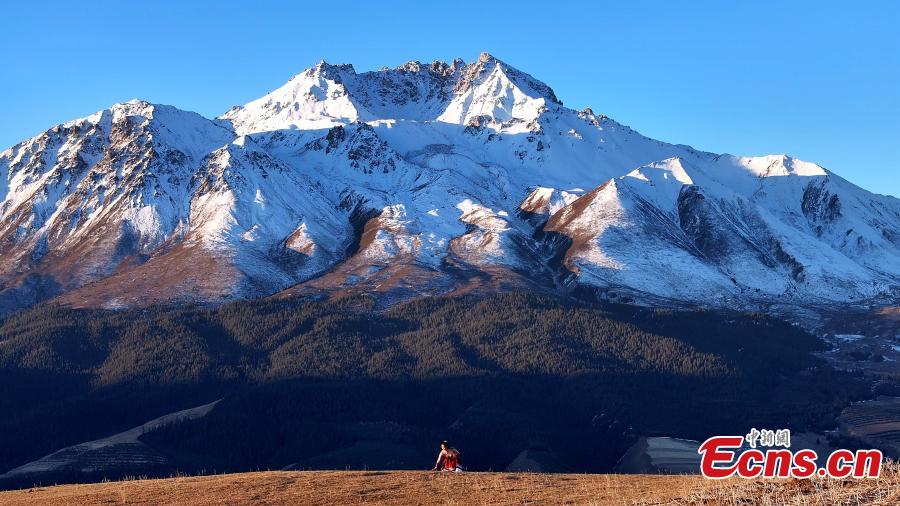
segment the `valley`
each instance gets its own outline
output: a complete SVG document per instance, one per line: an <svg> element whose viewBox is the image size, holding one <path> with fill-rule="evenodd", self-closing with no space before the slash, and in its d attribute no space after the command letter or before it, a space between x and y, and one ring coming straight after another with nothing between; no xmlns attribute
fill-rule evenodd
<svg viewBox="0 0 900 506"><path fill-rule="evenodd" d="M45 482L85 481L139 474L165 476L172 473L233 472L260 469L420 469L431 464L435 441L451 439L464 450L466 465L473 470L526 469L559 472L608 472L640 437L698 439L751 426L790 427L795 433L833 430L840 412L852 402L872 398L870 382L859 375L838 371L813 354L827 350L827 344L797 327L767 316L705 311L679 311L594 303L521 292L417 299L380 310L375 297L242 301L211 308L201 306L126 310L68 309L46 304L6 319L0 327L0 379L8 393L1 402L11 415L0 422L0 460L4 472L0 484L8 489ZM153 466L110 457L109 467L95 468L78 459L96 454L78 450L131 428L142 433L137 444L155 458ZM205 416L172 423L144 423L167 414L216 402ZM64 467L41 473L43 463L74 455ZM58 456L43 457L76 444ZM122 446L130 456L137 446Z"/></svg>

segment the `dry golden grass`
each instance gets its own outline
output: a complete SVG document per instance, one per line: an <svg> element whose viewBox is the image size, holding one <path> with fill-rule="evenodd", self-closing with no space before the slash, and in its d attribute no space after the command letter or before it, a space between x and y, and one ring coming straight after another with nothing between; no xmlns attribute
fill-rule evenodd
<svg viewBox="0 0 900 506"><path fill-rule="evenodd" d="M488 473L434 474L423 472L266 472L197 477L184 477L156 480L140 480L40 488L0 493L0 505L28 504L85 506L125 504L134 505L170 504L175 505L290 504L315 505L335 504L428 505L524 505L541 504L616 505L689 504L718 505L744 504L783 505L900 504L900 467L891 464L878 480L733 480L715 481L694 476L610 475L587 475Z"/></svg>

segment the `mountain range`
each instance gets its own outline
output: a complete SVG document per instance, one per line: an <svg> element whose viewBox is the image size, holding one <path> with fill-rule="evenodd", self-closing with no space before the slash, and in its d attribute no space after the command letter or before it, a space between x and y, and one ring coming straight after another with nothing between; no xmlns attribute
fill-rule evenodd
<svg viewBox="0 0 900 506"><path fill-rule="evenodd" d="M415 62L371 72L320 62L262 97L211 119L173 107L135 100L53 127L0 153L0 311L9 312L50 298L70 306L115 308L188 301L215 303L234 299L292 294L376 293L386 300L512 287L564 293L585 289L598 299L643 304L682 304L749 309L776 306L816 307L844 304L895 304L900 297L900 199L868 192L818 165L783 155L747 157L711 153L655 140L588 108L578 111L565 107L549 86L484 52L473 62Z"/></svg>

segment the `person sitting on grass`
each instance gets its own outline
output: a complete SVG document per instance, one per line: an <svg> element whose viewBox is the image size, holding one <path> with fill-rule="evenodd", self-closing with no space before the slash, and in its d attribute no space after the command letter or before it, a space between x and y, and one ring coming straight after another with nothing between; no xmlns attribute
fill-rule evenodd
<svg viewBox="0 0 900 506"><path fill-rule="evenodd" d="M448 441L443 441L440 443L441 449L433 471L438 471L461 472L462 468L459 464L459 458L460 452L449 445Z"/></svg>

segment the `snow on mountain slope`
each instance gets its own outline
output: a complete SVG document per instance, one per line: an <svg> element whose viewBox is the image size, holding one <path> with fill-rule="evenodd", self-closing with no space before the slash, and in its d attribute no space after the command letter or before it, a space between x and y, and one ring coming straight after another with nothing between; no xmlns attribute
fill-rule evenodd
<svg viewBox="0 0 900 506"><path fill-rule="evenodd" d="M687 300L704 300L714 302L716 298L733 294L735 290L726 275L700 258L680 231L672 213L663 213L639 196L628 180L612 179L553 214L542 231L565 236L563 266L582 282L613 288L626 287L640 292Z"/></svg>
<svg viewBox="0 0 900 506"><path fill-rule="evenodd" d="M10 190L0 208L0 233L3 255L2 268L7 271L28 269L44 257L60 258L81 249L79 264L66 266L67 274L76 278L111 272L119 259L129 255L148 254L183 227L192 173L208 151L233 136L230 132L195 114L133 100L83 119L63 124L0 154L0 166L7 177ZM58 270L55 262L46 262L49 269Z"/></svg>
<svg viewBox="0 0 900 506"><path fill-rule="evenodd" d="M755 175L738 185L736 181L745 176L738 172L721 177L720 167L694 165L676 157L641 167L607 183L553 214L543 231L563 234L572 244L564 244L566 265L580 276L579 281L628 288L652 295L669 294L681 299L704 301L754 299L829 300L838 292L849 300L864 299L891 292L897 281L897 251L886 244L862 253L845 249L843 244L824 244L809 235L808 218L802 214L802 196L790 194L792 187L815 188L829 184L828 174L816 166L807 165L813 180L786 179L778 182ZM752 173L763 160L730 158L722 162ZM783 175L789 174L785 167L771 167ZM721 179L729 179L733 186L720 184ZM885 223L886 231L898 226ZM783 194L776 199L776 189Z"/></svg>
<svg viewBox="0 0 900 506"><path fill-rule="evenodd" d="M119 305L125 294L148 300L169 298L214 298L267 293L324 270L342 257L350 228L336 204L316 193L316 183L293 174L264 151L209 120L171 107L133 101L55 128L4 153L0 158L9 171L10 193L2 205L4 295L17 300L33 287L27 276L35 275L48 282L47 291L64 292L114 276L119 286L106 291L104 304Z"/></svg>
<svg viewBox="0 0 900 506"><path fill-rule="evenodd" d="M459 59L449 65L443 62L435 62L428 66L413 61L397 68L357 74L351 65L332 65L323 61L290 79L284 86L243 106L233 108L220 118L232 124L236 132L243 134L289 129L319 129L357 121L372 121L381 119L423 121L434 120L465 126L475 121L487 119L498 124L525 124L534 119L550 105L561 105L551 89L528 75L503 63L484 52L475 63L467 65Z"/></svg>
<svg viewBox="0 0 900 506"><path fill-rule="evenodd" d="M743 157L712 154L651 139L601 114L565 108L549 86L484 52L475 62L414 62L359 74L352 66L321 63L294 76L285 85L212 121L174 108L133 101L54 128L0 154L0 307L16 308L60 293L67 303L86 305L137 305L155 300L215 300L264 295L304 282L325 291L375 286L384 292L402 284L406 294L451 290L473 279L512 275L553 290L584 284L638 300L755 306L760 301L790 301L797 304L897 300L900 293L900 200L868 193L817 165L782 155Z"/></svg>
<svg viewBox="0 0 900 506"><path fill-rule="evenodd" d="M483 53L474 64L468 66L454 88L455 96L436 120L456 124L469 125L476 121L482 122L487 120L509 126L516 124L526 132L528 122L534 121L550 105L561 105L552 90L544 84L496 59L487 53Z"/></svg>
<svg viewBox="0 0 900 506"><path fill-rule="evenodd" d="M370 114L368 121L380 119L424 121L433 119L442 113L452 99L454 86L465 68L465 63L459 59L449 64L437 61L427 66L419 62L410 62L394 69L385 68L381 70L352 76L347 81L350 88L350 93Z"/></svg>
<svg viewBox="0 0 900 506"><path fill-rule="evenodd" d="M235 131L240 134L291 128L302 129L327 128L343 123L355 121L362 114L357 105L350 100L347 88L344 83L344 74L353 73L352 66L347 65L335 66L322 61L314 67L292 77L286 84L272 92L241 107L235 107L222 116L222 119L232 124ZM362 111L363 116L368 117L368 114Z"/></svg>
<svg viewBox="0 0 900 506"><path fill-rule="evenodd" d="M240 137L236 141L213 152L195 176L195 191L190 214L191 229L185 238L185 245L197 242L211 249L221 250L238 256L238 264L252 279L267 280L275 289L294 280L323 271L342 257L350 227L344 214L336 209L336 204L316 188L316 183L293 172L246 137Z"/></svg>

